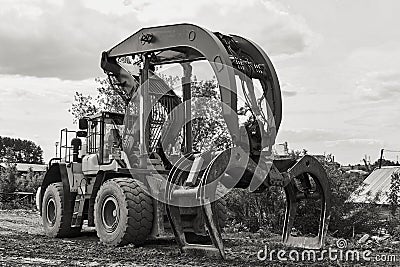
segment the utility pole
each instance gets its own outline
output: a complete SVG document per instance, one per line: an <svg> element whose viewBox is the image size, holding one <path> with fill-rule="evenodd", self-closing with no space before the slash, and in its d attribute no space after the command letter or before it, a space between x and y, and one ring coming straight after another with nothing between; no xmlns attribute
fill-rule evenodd
<svg viewBox="0 0 400 267"><path fill-rule="evenodd" d="M382 166L383 157L384 149L381 149L380 158L379 164L379 168L383 167Z"/></svg>
<svg viewBox="0 0 400 267"><path fill-rule="evenodd" d="M55 142L56 154L56 159L58 156L58 148L59 142Z"/></svg>

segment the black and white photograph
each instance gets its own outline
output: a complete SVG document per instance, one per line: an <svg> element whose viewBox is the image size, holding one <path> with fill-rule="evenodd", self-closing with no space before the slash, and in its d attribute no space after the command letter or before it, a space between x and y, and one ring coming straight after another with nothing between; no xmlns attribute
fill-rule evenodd
<svg viewBox="0 0 400 267"><path fill-rule="evenodd" d="M115 267L296 266L400 266L400 30L400 2L395 0L204 0L193 1L171 0L0 0L0 266L111 266Z"/></svg>

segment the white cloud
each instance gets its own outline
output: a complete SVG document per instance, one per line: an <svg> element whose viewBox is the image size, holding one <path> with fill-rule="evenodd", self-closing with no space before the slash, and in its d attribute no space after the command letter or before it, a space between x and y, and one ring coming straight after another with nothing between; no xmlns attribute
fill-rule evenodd
<svg viewBox="0 0 400 267"><path fill-rule="evenodd" d="M59 5L44 1L22 1L19 8L12 7L13 3L9 2L3 5L6 11L1 14L0 21L0 41L2 49L0 51L0 73L7 74L16 74L40 77L56 77L64 79L78 80L101 75L100 62L101 52L108 49L140 26L134 16L120 16L111 14L107 15L83 6L79 1L65 1ZM31 8L36 11L30 13Z"/></svg>
<svg viewBox="0 0 400 267"><path fill-rule="evenodd" d="M321 129L303 128L301 129L292 129L288 130L284 129L279 132L277 143L288 142L290 149L298 150L307 149L310 154L328 154L332 153L339 162L344 164L351 163L358 163L365 155L369 155L374 159L378 155L381 148L387 146L394 145L386 143L383 139L369 138L362 134L358 134L352 131L347 131L339 129Z"/></svg>
<svg viewBox="0 0 400 267"><path fill-rule="evenodd" d="M371 139L362 139L353 138L349 139L345 139L332 141L327 141L324 143L328 146L327 147L346 146L355 146L353 145L362 146L378 146L382 147L384 144L385 143L381 140Z"/></svg>
<svg viewBox="0 0 400 267"><path fill-rule="evenodd" d="M57 102L68 100L70 104L73 100L73 96L76 90L83 93L95 93L96 83L93 79L90 79L78 81L62 80L58 78L39 78L27 76L15 75L0 75L0 86L1 84L0 95L2 99L5 99L15 101L30 99L35 98L39 100Z"/></svg>
<svg viewBox="0 0 400 267"><path fill-rule="evenodd" d="M355 138L346 139L341 140L322 142L324 143L318 144L326 150L336 155L336 159L340 162L345 163L360 163L362 159L365 155L370 156L372 161L374 161L379 158L379 153L380 149L386 146L386 142L380 139Z"/></svg>
<svg viewBox="0 0 400 267"><path fill-rule="evenodd" d="M396 101L400 96L400 71L390 70L385 71L376 71L368 73L356 83L357 86L356 95L361 97L367 100L374 101L378 101L387 100Z"/></svg>
<svg viewBox="0 0 400 267"><path fill-rule="evenodd" d="M45 1L37 0L29 1L23 0L16 3L8 0L2 4L0 20L0 42L2 46L0 53L0 74L16 74L40 77L57 77L63 79L78 80L101 75L99 64L101 52L108 49L137 30L145 26L168 23L187 22L203 25L217 31L239 34L254 40L261 45L271 55L294 54L304 51L312 42L313 34L301 17L291 15L275 2L267 1L198 1L184 4L178 0L160 2L146 1L133 1L127 6L128 2L119 1L115 2L86 0L82 1Z"/></svg>
<svg viewBox="0 0 400 267"><path fill-rule="evenodd" d="M188 22L198 24L207 28L213 31L220 31L224 33L235 33L251 39L259 44L271 55L294 54L302 52L312 45L315 40L316 36L310 29L303 18L289 13L287 9L276 1L269 1L253 0L249 1L231 0L215 1L207 0L184 3L180 0L158 1L138 0L140 1L130 1L130 7L137 11L137 18L146 25L173 24L171 23Z"/></svg>
<svg viewBox="0 0 400 267"><path fill-rule="evenodd" d="M284 97L292 97L297 95L297 92L296 91L282 90L282 93Z"/></svg>
<svg viewBox="0 0 400 267"><path fill-rule="evenodd" d="M58 132L60 128L71 127L72 118L67 111L71 104L75 90L93 94L96 86L91 77L102 75L99 65L101 52L108 49L140 28L167 23L190 22L224 33L235 33L251 39L262 45L267 52L273 55L298 53L304 51L312 38L312 32L300 17L293 17L281 6L275 2L247 1L198 1L182 4L182 1L161 1L156 4L152 1L112 1L102 1L84 0L80 1L22 0L4 0L0 12L0 88L0 111L2 115L2 127L0 134L23 138L34 137L34 141L44 147L46 159L53 155L54 142L59 136ZM284 94L295 95L293 89ZM14 114L10 118L3 114Z"/></svg>
<svg viewBox="0 0 400 267"><path fill-rule="evenodd" d="M54 156L54 144L59 138L59 133L60 129L67 127L74 130L77 127L72 125L72 117L68 110L71 106L75 90L87 94L95 94L96 83L92 80L74 81L61 80L57 78L46 78L26 77L18 75L0 75L0 112L2 119L0 132L0 136L8 136L16 138L29 139L35 142L43 148L46 161Z"/></svg>
<svg viewBox="0 0 400 267"><path fill-rule="evenodd" d="M0 136L5 136L9 137L11 136L15 136L16 133L14 131L1 129L0 132Z"/></svg>
<svg viewBox="0 0 400 267"><path fill-rule="evenodd" d="M282 129L279 133L280 139L295 143L309 142L322 141L327 141L338 140L348 135L344 134L344 133L333 130L323 129L318 129L304 128L302 129Z"/></svg>

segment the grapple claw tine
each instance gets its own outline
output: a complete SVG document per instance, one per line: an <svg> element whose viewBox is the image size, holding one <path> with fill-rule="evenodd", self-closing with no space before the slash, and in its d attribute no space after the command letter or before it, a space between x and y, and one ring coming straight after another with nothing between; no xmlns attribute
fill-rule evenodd
<svg viewBox="0 0 400 267"><path fill-rule="evenodd" d="M202 208L203 212L204 212L206 225L210 235L212 242L219 251L221 257L224 259L226 258L224 247L221 234L213 218L214 218L210 202L202 206Z"/></svg>
<svg viewBox="0 0 400 267"><path fill-rule="evenodd" d="M183 252L182 248L185 246L186 242L185 236L182 227L182 223L181 221L179 207L167 205L166 210L167 216L169 220L176 240L182 252Z"/></svg>
<svg viewBox="0 0 400 267"><path fill-rule="evenodd" d="M305 156L300 160L291 168L287 172L291 178L290 183L285 188L285 192L287 199L287 203L284 226L283 233L283 242L288 245L309 249L318 249L322 248L327 233L329 218L330 220L331 195L329 183L327 176L321 164L314 158L309 156ZM296 217L298 205L300 200L309 198L315 199L307 195L308 193L306 189L304 192L300 193L295 184L294 179L298 177L303 187L304 186L310 186L310 181L308 180L308 176L314 180L317 192L315 194L321 201L321 212L319 218L319 222L318 235L314 237L296 237L291 235L292 228Z"/></svg>
<svg viewBox="0 0 400 267"><path fill-rule="evenodd" d="M285 188L285 192L287 200L285 216L283 232L283 242L286 243L288 242L294 223L294 220L297 213L297 202L295 196L295 192L294 187L292 183L291 183L286 187Z"/></svg>

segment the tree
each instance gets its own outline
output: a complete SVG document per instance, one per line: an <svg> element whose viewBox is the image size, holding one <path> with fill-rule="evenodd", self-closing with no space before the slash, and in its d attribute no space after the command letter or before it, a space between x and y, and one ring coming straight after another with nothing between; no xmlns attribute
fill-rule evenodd
<svg viewBox="0 0 400 267"><path fill-rule="evenodd" d="M125 104L123 100L118 92L114 90L107 78L97 78L94 80L98 83L97 92L97 96L95 97L88 95L83 95L82 93L76 92L74 98L71 109L68 111L73 115L75 123L79 119L84 117L93 115L100 111L104 111L124 113L125 111Z"/></svg>
<svg viewBox="0 0 400 267"><path fill-rule="evenodd" d="M17 172L15 164L14 164L7 162L5 168L0 168L0 191L1 193L5 193L7 194L15 192L17 188L17 179L16 174Z"/></svg>
<svg viewBox="0 0 400 267"><path fill-rule="evenodd" d="M393 173L391 177L391 182L388 197L390 205L392 216L395 217L397 213L398 206L400 205L400 174L396 172L394 173Z"/></svg>
<svg viewBox="0 0 400 267"><path fill-rule="evenodd" d="M38 174L34 172L33 172L32 168L29 168L28 172L23 174L18 175L16 181L16 189L17 191L30 192L36 192L37 188L40 186L43 179L43 174Z"/></svg>
<svg viewBox="0 0 400 267"><path fill-rule="evenodd" d="M25 163L38 164L43 164L43 152L40 146L36 145L34 142L27 140L16 139L8 137L0 137L0 161L3 162Z"/></svg>
<svg viewBox="0 0 400 267"><path fill-rule="evenodd" d="M193 133L193 144L194 150L203 152L212 149L222 150L227 148L231 143L229 133L226 124L222 115L222 109L221 102L216 81L212 80L207 81L192 82L192 109L194 118L192 123Z"/></svg>
<svg viewBox="0 0 400 267"><path fill-rule="evenodd" d="M332 194L331 200L332 204L331 216L329 226L329 231L339 237L348 237L352 235L354 228L355 232L370 232L377 229L382 225L379 216L376 216L380 207L375 204L381 195L369 195L368 200L369 204L350 202L349 197L354 193L356 194L362 192L362 186L363 178L355 174L348 174L341 170L339 166L335 164L330 164L329 156L323 163L331 186ZM271 187L259 194L249 194L246 190L234 189L227 195L227 205L231 215L231 218L235 223L243 225L248 229L254 232L260 229L268 229L275 233L280 234L283 226L283 221L285 209L285 195L282 188L275 187ZM311 234L317 234L320 211L320 201L301 201L298 206L297 215L294 226L297 230L306 235ZM303 152L299 151L291 151L291 156L295 159L302 157Z"/></svg>
<svg viewBox="0 0 400 267"><path fill-rule="evenodd" d="M197 81L195 76L191 83L192 91L192 113L193 119L192 123L193 139L193 148L197 151L204 151L208 150L212 147L219 149L227 148L230 144L230 137L222 115L222 109L217 84L215 80L203 81ZM125 113L125 103L118 92L115 91L110 84L108 79L98 78L96 80L99 84L96 97L90 96L86 96L78 92L75 93L74 101L69 112L73 115L75 123L80 118L92 115L100 111L108 111L112 112ZM161 75L160 76L167 84L170 88L174 88L180 79L176 76Z"/></svg>
<svg viewBox="0 0 400 267"><path fill-rule="evenodd" d="M251 232L256 232L261 229L267 229L275 233L281 233L282 229L285 212L285 195L282 188L278 187L271 187L261 193L249 193L248 190L234 188L226 196L227 207L231 216L232 223L242 225Z"/></svg>
<svg viewBox="0 0 400 267"><path fill-rule="evenodd" d="M390 161L392 160L382 159L382 163L380 164L381 159L379 159L375 161L372 166L372 169L378 168L380 165L383 166L398 166L399 164L398 162Z"/></svg>
<svg viewBox="0 0 400 267"><path fill-rule="evenodd" d="M350 200L350 196L354 193L356 195L362 191L362 187L363 177L356 174L351 174L345 173L337 164L329 164L329 158L323 163L331 188L332 195L331 202L332 204L331 217L329 225L329 231L335 233L336 236L345 237L352 236L353 230L360 233L365 232L370 232L377 229L381 225L379 216L375 216L378 212L379 206L375 205L380 195L371 195L367 198L369 203L355 203ZM311 231L317 227L316 222L320 211L319 202L309 202L311 203L299 205L298 212L301 217L294 226L304 233L314 233Z"/></svg>

